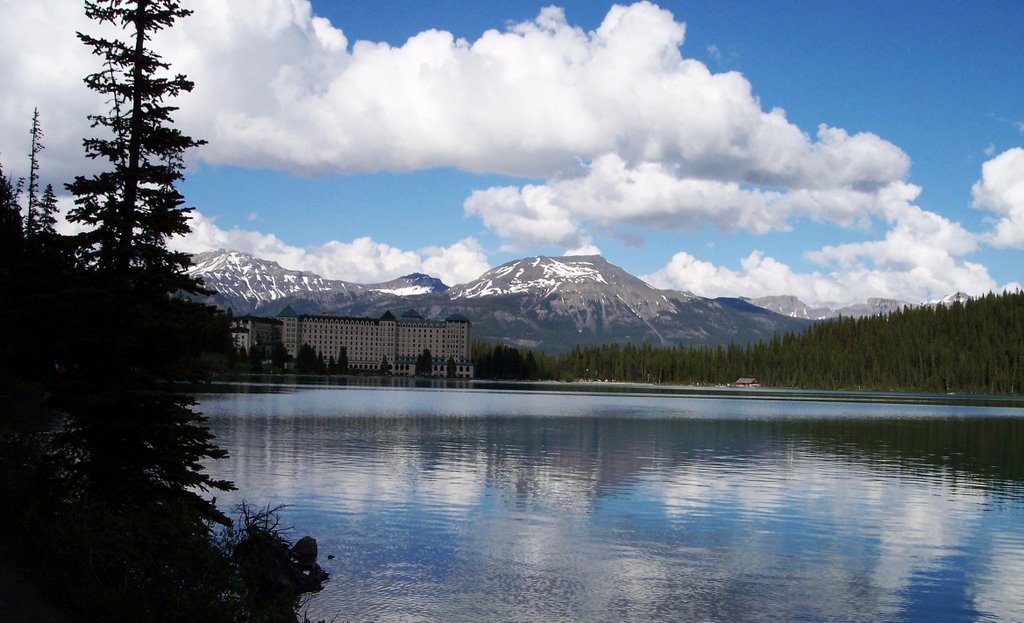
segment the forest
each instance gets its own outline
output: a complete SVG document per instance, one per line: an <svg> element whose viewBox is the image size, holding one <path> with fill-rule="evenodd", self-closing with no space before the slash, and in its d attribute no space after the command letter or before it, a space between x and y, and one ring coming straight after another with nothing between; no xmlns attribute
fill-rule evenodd
<svg viewBox="0 0 1024 623"><path fill-rule="evenodd" d="M754 377L765 386L784 388L890 390L968 393L1021 393L1024 382L1024 293L1019 291L985 295L962 303L908 308L883 316L835 319L816 323L800 334L789 333L747 346L710 347L658 347L647 344L614 344L577 348L558 356L523 351L500 344L477 344L474 353L479 379L598 380L668 384L720 385L733 383L740 377Z"/></svg>

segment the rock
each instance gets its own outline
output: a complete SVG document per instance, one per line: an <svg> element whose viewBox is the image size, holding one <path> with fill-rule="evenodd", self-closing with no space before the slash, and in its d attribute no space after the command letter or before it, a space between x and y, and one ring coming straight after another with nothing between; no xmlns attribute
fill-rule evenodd
<svg viewBox="0 0 1024 623"><path fill-rule="evenodd" d="M311 570L317 566L318 547L316 539L310 536L304 536L297 541L291 548L292 555L296 562L296 566L301 570Z"/></svg>

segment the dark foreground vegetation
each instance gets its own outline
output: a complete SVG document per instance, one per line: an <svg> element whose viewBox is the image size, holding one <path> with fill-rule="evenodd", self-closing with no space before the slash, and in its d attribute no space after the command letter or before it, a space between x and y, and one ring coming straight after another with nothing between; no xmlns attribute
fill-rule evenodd
<svg viewBox="0 0 1024 623"><path fill-rule="evenodd" d="M614 344L574 349L555 357L500 345L477 344L474 355L478 377L496 379L603 380L654 383L727 385L742 377L754 377L766 386L791 388L892 390L979 393L1022 393L1024 377L1024 292L987 295L964 303L907 309L884 316L839 319L815 324L802 333L781 336L748 346L710 347L657 347L650 345Z"/></svg>
<svg viewBox="0 0 1024 623"><path fill-rule="evenodd" d="M95 621L295 621L304 595L319 588L326 577L315 563L315 545L304 539L293 548L284 537L274 510L243 507L234 523L215 504L213 496L234 486L210 477L203 464L223 458L190 396L177 388L204 380L201 351L222 342L226 325L218 312L177 295L203 292L199 283L186 275L187 256L167 250L166 238L188 231L187 210L174 184L181 179L184 151L201 143L173 128L167 100L193 88L185 76L168 74L168 66L148 47L150 36L189 14L174 0L109 0L84 3L89 18L123 30L124 40L78 36L98 58L99 72L86 77L86 84L109 104L109 113L90 118L99 137L84 139L85 155L106 167L102 173L78 177L66 186L76 199L69 218L87 231L72 237L55 233L56 200L51 186L40 193L38 156L44 145L39 111L32 117L27 181L0 174L0 324L7 332L0 344L0 499L6 519L0 554L21 566L76 619Z"/></svg>

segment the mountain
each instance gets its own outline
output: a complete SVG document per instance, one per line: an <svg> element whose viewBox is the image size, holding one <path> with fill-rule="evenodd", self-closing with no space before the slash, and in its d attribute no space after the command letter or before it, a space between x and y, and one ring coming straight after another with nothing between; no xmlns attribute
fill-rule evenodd
<svg viewBox="0 0 1024 623"><path fill-rule="evenodd" d="M751 304L788 317L812 320L820 320L835 317L835 312L825 307L812 308L793 295L763 297L748 300Z"/></svg>
<svg viewBox="0 0 1024 623"><path fill-rule="evenodd" d="M915 304L905 301L882 298L869 298L865 303L852 305L841 308L835 312L835 316L849 317L853 317L857 318L866 316L885 315L903 309L917 307Z"/></svg>
<svg viewBox="0 0 1024 623"><path fill-rule="evenodd" d="M220 249L193 255L189 274L200 278L208 288L215 291L212 302L238 313L251 313L269 303L296 297L321 302L355 298L365 293L365 286L341 281L329 280L310 272L284 269L276 262L261 259L245 253Z"/></svg>
<svg viewBox="0 0 1024 623"><path fill-rule="evenodd" d="M812 308L793 295L763 297L749 300L751 304L767 309L788 317L812 320L821 320L840 317L860 317L876 315L884 315L900 309L916 307L913 303L894 299L876 298L869 298L865 303L855 304L834 310L826 307Z"/></svg>
<svg viewBox="0 0 1024 623"><path fill-rule="evenodd" d="M193 255L189 274L200 277L206 286L216 292L211 302L240 314L275 312L293 300L299 313L311 313L344 307L358 299L383 295L408 296L446 291L448 287L437 279L417 272L385 283L366 285L324 278L314 273L284 269L276 262L261 259L246 253L221 249Z"/></svg>
<svg viewBox="0 0 1024 623"><path fill-rule="evenodd" d="M958 302L962 304L967 302L972 297L959 291L937 300L931 301L926 305L930 306L943 305L948 306Z"/></svg>
<svg viewBox="0 0 1024 623"><path fill-rule="evenodd" d="M366 289L386 294L401 296L412 296L443 292L450 288L440 280L421 273L413 273L384 283L364 286Z"/></svg>
<svg viewBox="0 0 1024 623"><path fill-rule="evenodd" d="M808 322L782 316L740 299L706 299L687 292L657 289L598 256L536 257L515 260L486 272L476 280L449 288L430 276L415 274L382 284L366 285L324 279L314 274L282 269L278 264L235 252L219 251L195 256L192 273L203 278L208 287L218 292L212 301L240 313L275 315L287 304L299 313L324 313L376 317L386 312L414 308L430 319L461 313L473 321L474 338L557 352L584 345L618 342L716 345L765 339L779 331L801 331Z"/></svg>

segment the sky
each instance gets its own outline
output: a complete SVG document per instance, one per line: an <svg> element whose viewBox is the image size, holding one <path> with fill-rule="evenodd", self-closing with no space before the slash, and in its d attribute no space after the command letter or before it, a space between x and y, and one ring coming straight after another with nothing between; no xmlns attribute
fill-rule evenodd
<svg viewBox="0 0 1024 623"><path fill-rule="evenodd" d="M176 125L209 144L190 151L181 190L193 211L192 233L169 244L189 252L232 248L335 279L370 284L421 271L454 285L519 256L598 254L654 285L709 296L795 295L808 304L837 307L879 296L922 303L960 290L973 295L1018 288L1024 280L1024 2L921 2L793 2L677 1L633 3L490 1L183 0L195 13L152 39L153 48L197 85L177 101ZM7 176L27 175L31 110L38 107L44 135L40 164L43 184L62 185L99 165L84 158L81 139L94 133L85 119L108 105L81 82L100 65L73 33L113 34L86 19L76 0L0 0L0 161Z"/></svg>

